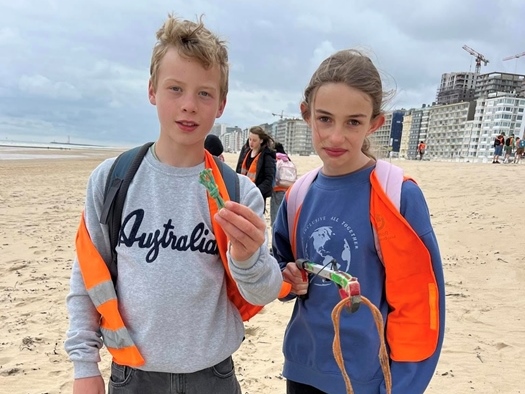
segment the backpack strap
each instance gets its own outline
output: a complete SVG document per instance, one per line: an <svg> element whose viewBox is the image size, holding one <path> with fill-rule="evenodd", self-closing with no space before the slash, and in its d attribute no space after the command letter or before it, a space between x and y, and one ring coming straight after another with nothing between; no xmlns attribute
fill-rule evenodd
<svg viewBox="0 0 525 394"><path fill-rule="evenodd" d="M319 173L321 166L309 172L300 178L291 186L286 194L288 227L290 244L295 258L297 258L296 237L298 221L303 202L310 187ZM386 194L398 211L400 210L402 182L405 180L402 169L383 160L377 160L375 169L373 171L377 177ZM376 249L382 262L382 257L378 239L374 230L374 240Z"/></svg>
<svg viewBox="0 0 525 394"><path fill-rule="evenodd" d="M215 156L213 156L214 160L218 167L226 187L231 201L239 203L240 201L240 191L239 178L237 173L225 163L223 162Z"/></svg>
<svg viewBox="0 0 525 394"><path fill-rule="evenodd" d="M143 159L153 142L149 142L143 145L124 152L117 157L111 168L106 181L103 206L100 217L100 223L108 225L111 255L111 261L106 263L111 274L113 282L115 285L118 273L117 266L117 256L116 249L118 242L121 224L123 208L129 186ZM240 189L238 176L236 172L216 157L214 159L218 166L228 191L231 201L240 202Z"/></svg>
<svg viewBox="0 0 525 394"><path fill-rule="evenodd" d="M296 246L296 233L297 223L301 207L308 190L318 175L318 174L322 167L320 167L310 171L296 181L288 190L286 194L288 227L289 231L289 238L293 254L297 259Z"/></svg>
<svg viewBox="0 0 525 394"><path fill-rule="evenodd" d="M401 189L404 178L403 175L403 170L399 167L395 166L384 160L377 160L376 162L375 173L386 194L394 205L398 211L400 211L401 197Z"/></svg>
<svg viewBox="0 0 525 394"><path fill-rule="evenodd" d="M107 264L114 284L116 284L117 274L117 255L116 250L120 229L122 216L122 212L128 189L143 159L153 142L149 142L143 145L124 152L117 157L111 168L107 178L104 196L104 202L100 217L100 223L108 225L111 255L111 261Z"/></svg>

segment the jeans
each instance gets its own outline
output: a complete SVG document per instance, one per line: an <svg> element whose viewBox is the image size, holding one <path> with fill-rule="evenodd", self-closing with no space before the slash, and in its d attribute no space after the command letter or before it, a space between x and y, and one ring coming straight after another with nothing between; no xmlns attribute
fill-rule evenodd
<svg viewBox="0 0 525 394"><path fill-rule="evenodd" d="M180 374L174 373L152 372L144 371L126 366L119 365L113 362L111 366L111 376L108 385L108 394L115 394L217 394L241 394L241 389L235 374L234 364L231 356L212 367L192 373Z"/></svg>
<svg viewBox="0 0 525 394"><path fill-rule="evenodd" d="M275 221L278 210L283 200L285 195L285 191L272 191L272 195L270 203L270 208L271 226L273 226L274 221Z"/></svg>

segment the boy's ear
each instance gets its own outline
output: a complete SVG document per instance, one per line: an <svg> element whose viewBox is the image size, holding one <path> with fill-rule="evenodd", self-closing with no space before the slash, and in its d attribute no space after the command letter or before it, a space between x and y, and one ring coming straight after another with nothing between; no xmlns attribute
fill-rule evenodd
<svg viewBox="0 0 525 394"><path fill-rule="evenodd" d="M371 135L372 134L385 123L385 118L383 114L380 114L373 119L371 123L371 126L367 134L367 135Z"/></svg>
<svg viewBox="0 0 525 394"><path fill-rule="evenodd" d="M150 78L148 85L148 96L149 100L152 105L156 105L156 92L151 79Z"/></svg>
<svg viewBox="0 0 525 394"><path fill-rule="evenodd" d="M216 118L220 118L222 115L224 111L226 105L227 99L228 98L224 98L220 104L216 115Z"/></svg>

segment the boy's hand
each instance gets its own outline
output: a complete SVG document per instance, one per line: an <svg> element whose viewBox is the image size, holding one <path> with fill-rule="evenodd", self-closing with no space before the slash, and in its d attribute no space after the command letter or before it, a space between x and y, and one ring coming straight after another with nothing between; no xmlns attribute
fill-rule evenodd
<svg viewBox="0 0 525 394"><path fill-rule="evenodd" d="M95 376L93 377L83 378L74 380L73 389L73 394L105 394L105 390L104 381L102 376Z"/></svg>
<svg viewBox="0 0 525 394"><path fill-rule="evenodd" d="M242 262L248 260L263 244L265 240L266 224L259 216L248 207L232 201L227 201L224 208L216 214L215 219L222 228L228 237L231 244L230 250L230 254L233 259L238 262Z"/></svg>
<svg viewBox="0 0 525 394"><path fill-rule="evenodd" d="M305 272L300 269L295 262L289 262L286 266L282 273L284 280L292 285L291 292L297 295L303 295L307 293L308 289L308 279L306 274L305 276Z"/></svg>

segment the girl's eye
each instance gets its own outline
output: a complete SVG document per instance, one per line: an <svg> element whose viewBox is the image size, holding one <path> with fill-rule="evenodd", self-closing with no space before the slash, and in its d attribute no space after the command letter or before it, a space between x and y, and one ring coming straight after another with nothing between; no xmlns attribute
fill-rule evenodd
<svg viewBox="0 0 525 394"><path fill-rule="evenodd" d="M324 116L321 116L317 119L321 122L328 122L330 119L328 117Z"/></svg>
<svg viewBox="0 0 525 394"><path fill-rule="evenodd" d="M210 93L206 92L207 91L203 91L199 93L201 94L200 95L204 97L209 97L211 96Z"/></svg>
<svg viewBox="0 0 525 394"><path fill-rule="evenodd" d="M350 120L349 123L353 126L359 126L360 124L361 123L357 120Z"/></svg>
<svg viewBox="0 0 525 394"><path fill-rule="evenodd" d="M180 92L181 90L181 88L176 86L174 87L172 87L169 89L175 92Z"/></svg>

